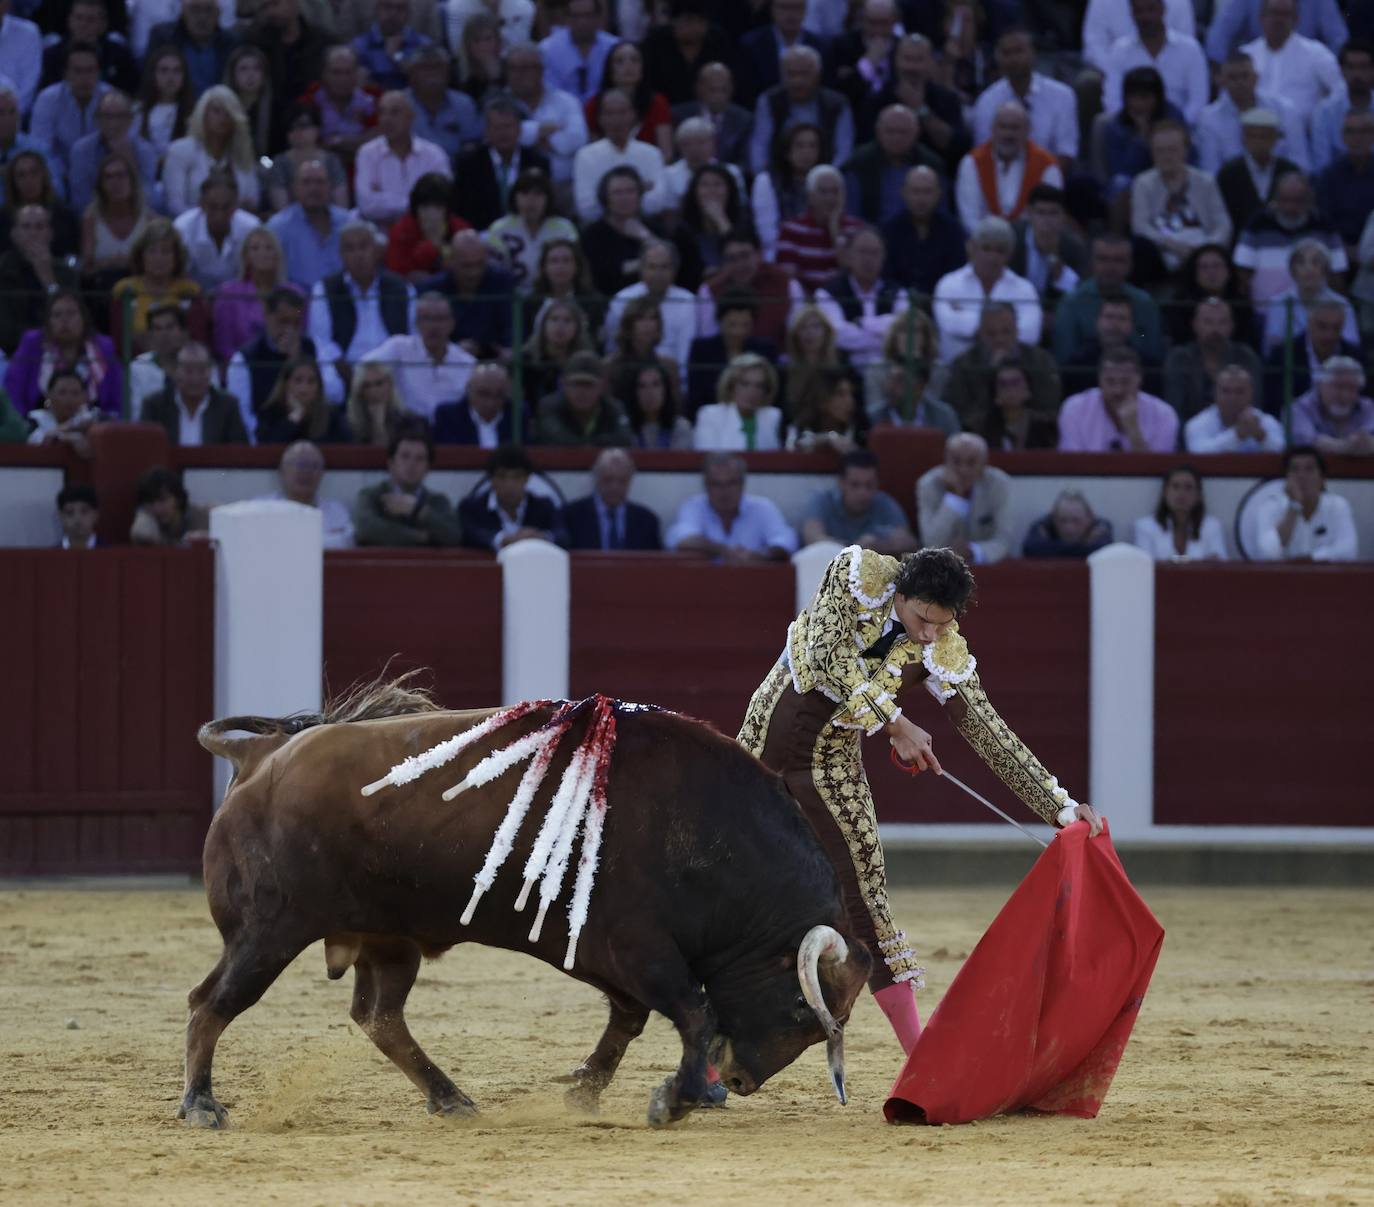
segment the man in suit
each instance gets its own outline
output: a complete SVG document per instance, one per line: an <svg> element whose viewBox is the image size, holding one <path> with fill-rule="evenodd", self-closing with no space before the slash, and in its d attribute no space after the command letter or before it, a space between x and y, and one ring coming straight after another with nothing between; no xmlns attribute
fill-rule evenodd
<svg viewBox="0 0 1374 1207"><path fill-rule="evenodd" d="M434 411L433 435L437 444L458 444L493 449L512 441L513 415L510 380L505 368L497 362L487 362L476 366L472 371L464 398L458 401L440 404Z"/></svg>
<svg viewBox="0 0 1374 1207"><path fill-rule="evenodd" d="M549 175L551 171L548 156L521 145L522 113L519 105L508 96L495 96L483 106L484 136L480 144L457 157L454 164L453 210L480 232L510 212L510 199L516 181L524 170L538 169Z"/></svg>
<svg viewBox="0 0 1374 1207"><path fill-rule="evenodd" d="M780 58L786 50L802 45L811 47L823 56L827 48L825 40L802 28L807 6L806 0L771 0L771 23L749 31L740 41L739 72L741 87L740 102L751 105L764 92L781 82Z"/></svg>
<svg viewBox="0 0 1374 1207"><path fill-rule="evenodd" d="M469 547L496 551L523 540L541 540L567 547L568 535L557 505L547 498L529 492L528 483L535 467L522 447L505 444L495 450L486 466L490 487L488 492L471 494L459 504L459 516L463 530L463 543Z"/></svg>
<svg viewBox="0 0 1374 1207"><path fill-rule="evenodd" d="M651 510L628 499L636 467L629 453L620 447L602 450L592 467L593 493L569 503L563 512L571 549L615 549L657 551L662 549L659 518Z"/></svg>
<svg viewBox="0 0 1374 1207"><path fill-rule="evenodd" d="M188 342L178 353L169 384L163 390L146 397L140 415L141 422L162 424L173 445L194 446L248 443L248 435L233 396L211 386L212 359L209 350L200 342Z"/></svg>
<svg viewBox="0 0 1374 1207"><path fill-rule="evenodd" d="M696 100L676 106L671 110L675 129L690 117L701 117L710 122L715 133L717 157L724 162L743 167L747 165L753 122L753 113L733 101L734 77L729 67L719 61L704 65L697 77L695 88Z"/></svg>
<svg viewBox="0 0 1374 1207"><path fill-rule="evenodd" d="M1333 356L1350 356L1363 363L1364 359L1358 347L1342 338L1342 332L1346 317L1346 302L1339 296L1313 302L1308 308L1306 330L1294 341L1291 397L1296 398L1311 390L1318 368ZM1282 343L1275 347L1265 361L1265 410L1274 415L1282 414L1286 360L1286 348Z"/></svg>
<svg viewBox="0 0 1374 1207"><path fill-rule="evenodd" d="M1277 114L1265 108L1252 108L1240 116L1242 154L1223 163L1217 173L1217 184L1234 230L1240 231L1255 214L1273 201L1275 183L1287 173L1300 170L1292 160L1275 155L1275 150L1281 135L1281 124Z"/></svg>
<svg viewBox="0 0 1374 1207"><path fill-rule="evenodd" d="M889 280L894 284L929 295L942 277L964 266L967 260L962 224L941 204L942 188L940 174L923 165L909 169L904 180L901 193L904 209L881 228L888 251L887 270Z"/></svg>
<svg viewBox="0 0 1374 1207"><path fill-rule="evenodd" d="M1032 189L1028 198L1026 216L1013 224L1017 242L1009 268L1032 282L1044 302L1053 302L1074 288L1088 271L1087 245L1067 226L1064 192L1052 186L1041 184Z"/></svg>

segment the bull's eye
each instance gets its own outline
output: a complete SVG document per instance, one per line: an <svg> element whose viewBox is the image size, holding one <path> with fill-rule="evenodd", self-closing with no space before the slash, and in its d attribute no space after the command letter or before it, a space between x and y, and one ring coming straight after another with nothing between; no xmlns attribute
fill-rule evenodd
<svg viewBox="0 0 1374 1207"><path fill-rule="evenodd" d="M804 995L798 995L795 1001L795 1007L799 1010L804 1010L808 1009L808 1004Z"/></svg>

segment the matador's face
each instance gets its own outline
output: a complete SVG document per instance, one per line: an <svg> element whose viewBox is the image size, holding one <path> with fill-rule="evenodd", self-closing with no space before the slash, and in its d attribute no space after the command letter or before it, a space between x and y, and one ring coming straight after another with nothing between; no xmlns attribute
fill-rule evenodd
<svg viewBox="0 0 1374 1207"><path fill-rule="evenodd" d="M932 644L954 624L957 618L955 612L918 597L898 594L894 598L894 613L912 641L922 645Z"/></svg>

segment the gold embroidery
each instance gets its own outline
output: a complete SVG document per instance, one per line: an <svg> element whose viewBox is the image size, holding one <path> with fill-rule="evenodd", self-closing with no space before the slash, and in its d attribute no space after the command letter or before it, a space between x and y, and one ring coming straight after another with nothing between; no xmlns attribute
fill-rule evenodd
<svg viewBox="0 0 1374 1207"><path fill-rule="evenodd" d="M757 688L750 702L736 741L757 758L762 756L773 711L779 699L789 684L789 675L786 667L780 661Z"/></svg>

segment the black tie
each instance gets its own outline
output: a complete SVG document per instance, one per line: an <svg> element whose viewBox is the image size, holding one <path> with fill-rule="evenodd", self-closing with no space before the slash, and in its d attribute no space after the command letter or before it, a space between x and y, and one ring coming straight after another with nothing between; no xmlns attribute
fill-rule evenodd
<svg viewBox="0 0 1374 1207"><path fill-rule="evenodd" d="M884 633L869 647L862 652L864 658L884 659L898 639L906 636L904 627L898 623Z"/></svg>

